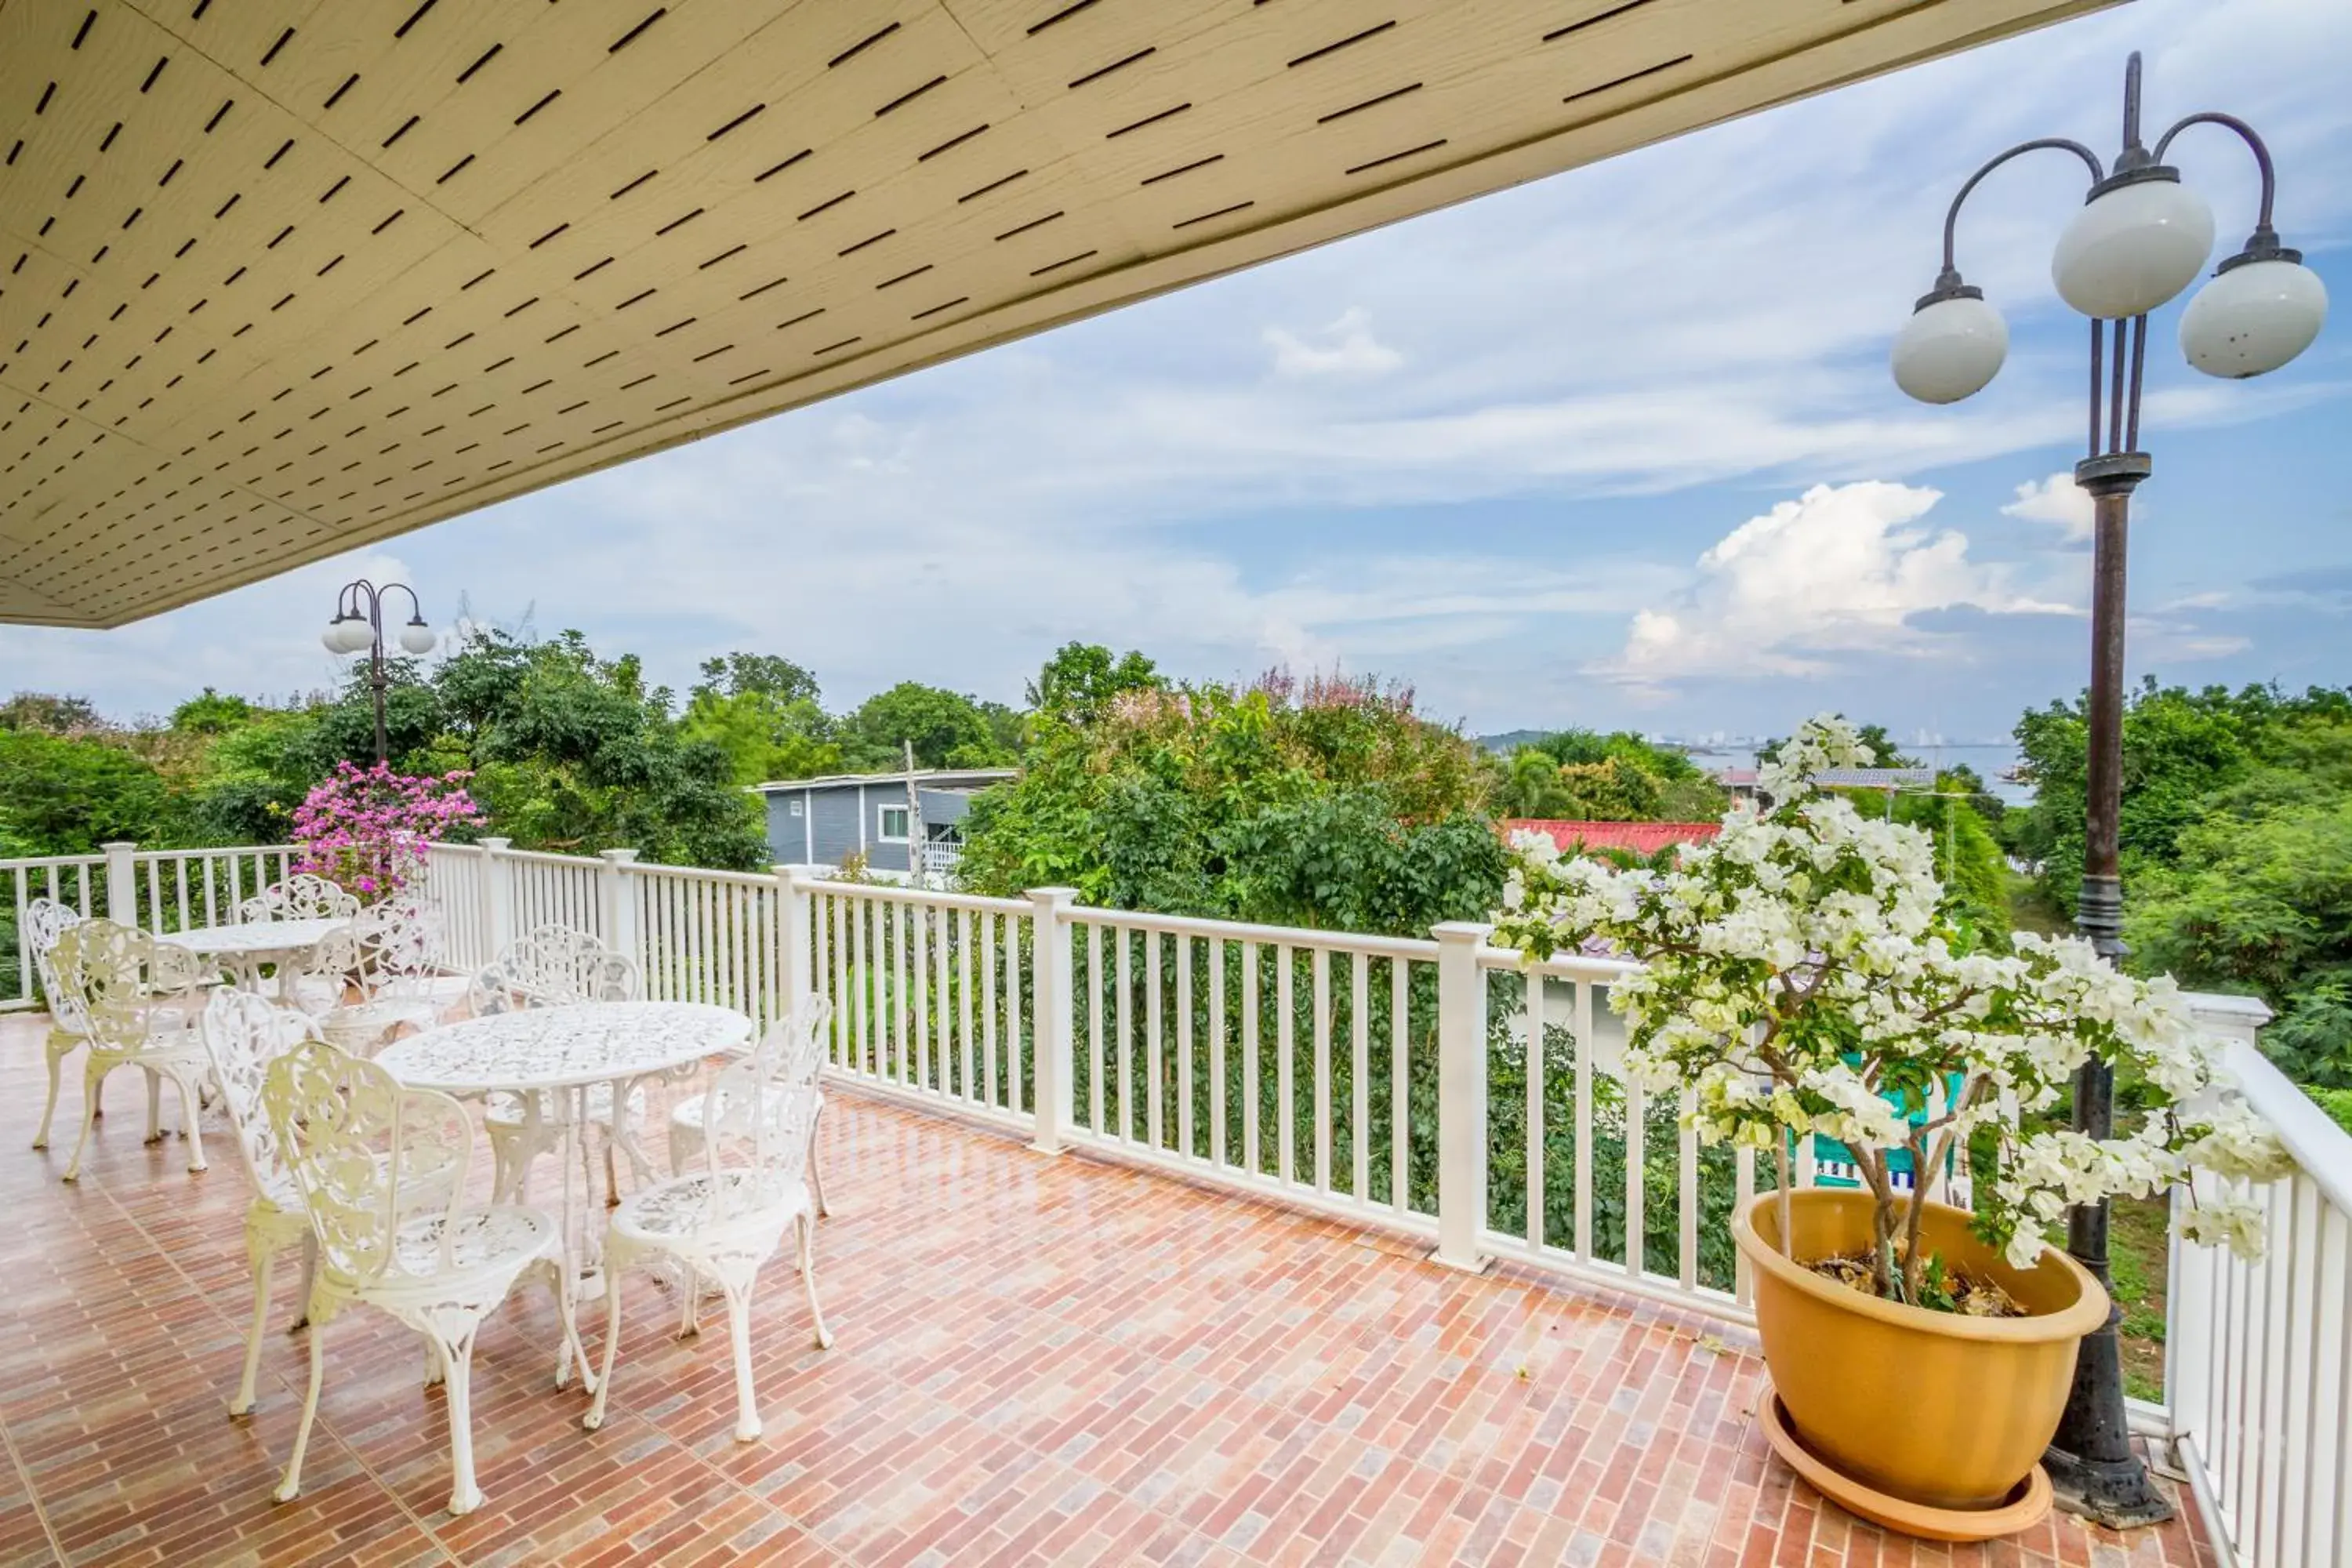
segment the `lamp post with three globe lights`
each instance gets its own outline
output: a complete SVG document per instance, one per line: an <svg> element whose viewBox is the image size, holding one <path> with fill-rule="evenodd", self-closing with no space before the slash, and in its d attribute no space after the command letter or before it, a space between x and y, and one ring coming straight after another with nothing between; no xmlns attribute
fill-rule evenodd
<svg viewBox="0 0 2352 1568"><path fill-rule="evenodd" d="M1978 289L1964 282L1954 259L1955 227L1962 202L1990 173L2024 153L2056 149L2081 157L2092 177L2084 205L2063 232L2053 258L2053 280L2063 300L2090 321L2088 451L2074 476L2093 500L2095 522L2084 854L2075 926L2111 962L2124 957L2117 835L2121 792L2126 552L2130 495L2153 468L2138 441L2147 316L2184 291L2204 268L2215 238L2212 213L2163 158L2176 136L2196 125L2214 125L2236 133L2253 153L2262 184L2254 232L2184 310L2178 332L2184 355L2196 370L2229 379L2260 375L2289 363L2315 340L2326 318L2326 288L2273 230L2274 167L2263 142L2242 120L2212 111L2188 115L2147 148L2140 136L2140 57L2127 61L2121 152L2110 169L2089 148L2063 137L2030 140L1994 157L1960 186L1944 223L1943 268L1893 345L1892 373L1904 393L1931 405L1958 402L1987 385L2006 358L2007 327ZM2106 1323L2083 1341L2067 1406L2044 1461L2062 1504L2111 1526L2157 1522L2172 1511L2129 1447L2116 1329L2121 1314L2111 1305ZM2112 1134L2113 1081L2108 1068L2092 1064L2074 1076L2074 1129L2102 1140ZM2070 1211L2068 1251L2108 1284L2106 1203Z"/></svg>
<svg viewBox="0 0 2352 1568"><path fill-rule="evenodd" d="M404 584L386 584L380 588L364 578L345 585L340 592L336 616L320 636L322 644L331 653L349 655L367 651L371 659L369 681L373 700L375 759L379 764L388 762L385 708L389 679L385 671L382 596L395 591L408 595L413 616L395 634L399 646L412 656L421 656L434 647L436 637L422 616L421 605L412 588Z"/></svg>

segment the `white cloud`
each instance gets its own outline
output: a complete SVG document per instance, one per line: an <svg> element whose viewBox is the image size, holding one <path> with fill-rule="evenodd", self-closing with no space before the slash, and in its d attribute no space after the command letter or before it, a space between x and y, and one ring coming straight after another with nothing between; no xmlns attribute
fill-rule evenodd
<svg viewBox="0 0 2352 1568"><path fill-rule="evenodd" d="M1819 485L1742 523L1700 557L1689 586L1673 601L1637 610L1621 652L1593 666L1594 672L1632 685L1649 686L1692 677L1814 677L1833 671L1851 656L1912 655L1939 645L1910 624L1919 613L1966 606L1990 613L2064 613L2064 607L2028 598L2011 588L2009 568L1971 561L1965 534L1917 526L1942 497L1934 489L1880 481L1862 481L1838 486Z"/></svg>
<svg viewBox="0 0 2352 1568"><path fill-rule="evenodd" d="M2057 526L2068 541L2080 542L2090 538L2094 531L2094 503L2091 496L2077 484L2071 473L2061 471L2043 479L2024 481L2014 488L2015 500L2000 508L2003 514Z"/></svg>
<svg viewBox="0 0 2352 1568"><path fill-rule="evenodd" d="M1313 336L1324 341L1318 345L1278 326L1265 329L1263 340L1275 350L1275 370L1278 375L1293 377L1337 376L1363 377L1381 375L1402 365L1403 355L1375 339L1364 310L1352 307Z"/></svg>

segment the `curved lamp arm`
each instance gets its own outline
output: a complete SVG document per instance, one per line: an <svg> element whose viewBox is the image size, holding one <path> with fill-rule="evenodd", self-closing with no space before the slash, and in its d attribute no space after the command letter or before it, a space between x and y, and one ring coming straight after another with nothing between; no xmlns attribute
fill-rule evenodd
<svg viewBox="0 0 2352 1568"><path fill-rule="evenodd" d="M423 622L421 604L412 587L404 583L386 584L379 593L379 603L382 594L388 594L395 589L407 595L411 600L413 620L412 624Z"/></svg>
<svg viewBox="0 0 2352 1568"><path fill-rule="evenodd" d="M2214 110L2190 114L2171 126L2157 142L2153 155L2160 163L2168 145L2180 132L2197 124L2215 124L2234 132L2247 145L2255 159L2261 181L2257 225L2243 251L2248 259L2264 258L2300 259L2300 254L2286 251L2280 246L2272 222L2276 181L2273 162L2265 143L2248 123L2231 115ZM2234 258L2222 264L2224 269L2236 262Z"/></svg>
<svg viewBox="0 0 2352 1568"><path fill-rule="evenodd" d="M380 629L382 591L368 579L362 578L345 585L339 595L338 615L368 621L372 627ZM401 584L388 584L386 588Z"/></svg>
<svg viewBox="0 0 2352 1568"><path fill-rule="evenodd" d="M1948 208L1943 230L1943 265L1935 288L1937 295L1958 290L1962 286L1955 263L1955 240L1957 221L1961 206L1979 184L2000 166L2025 153L2044 149L2069 151L2081 158L2089 169L2094 184L2105 177L2106 171L2095 153L2080 142L2065 138L2041 138L2022 142L1993 157L1978 170L1959 188Z"/></svg>

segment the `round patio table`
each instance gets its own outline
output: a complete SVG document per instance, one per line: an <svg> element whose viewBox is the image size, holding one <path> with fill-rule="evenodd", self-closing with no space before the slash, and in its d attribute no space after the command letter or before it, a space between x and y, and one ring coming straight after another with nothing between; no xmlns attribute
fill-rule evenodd
<svg viewBox="0 0 2352 1568"><path fill-rule="evenodd" d="M555 1098L562 1146L562 1230L578 1278L593 1271L597 1248L574 1202L572 1165L580 1164L583 1195L594 1191L586 1146L580 1137L589 1089L599 1083L613 1086L614 1139L641 1171L646 1164L627 1127L626 1099L635 1081L686 1068L709 1056L738 1049L751 1037L751 1019L724 1007L702 1004L630 1001L573 1004L494 1014L454 1023L394 1041L373 1058L404 1085L467 1098L509 1091L521 1097L527 1118L541 1115L544 1097ZM583 1355L583 1382L593 1384Z"/></svg>
<svg viewBox="0 0 2352 1568"><path fill-rule="evenodd" d="M331 934L351 924L349 918L320 918L287 921L260 921L231 925L203 927L163 934L157 939L214 960L236 975L242 989L258 990L261 967L275 964L282 980L288 969Z"/></svg>

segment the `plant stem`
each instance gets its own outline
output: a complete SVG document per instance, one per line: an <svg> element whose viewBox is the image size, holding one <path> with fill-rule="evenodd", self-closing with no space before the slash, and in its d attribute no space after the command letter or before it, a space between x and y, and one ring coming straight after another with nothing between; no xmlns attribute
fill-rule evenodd
<svg viewBox="0 0 2352 1568"><path fill-rule="evenodd" d="M1873 1194L1873 1275L1874 1293L1885 1299L1898 1299L1891 1261L1891 1244L1894 1232L1891 1178L1886 1168L1885 1151L1874 1149L1855 1149L1856 1163Z"/></svg>
<svg viewBox="0 0 2352 1568"><path fill-rule="evenodd" d="M1906 1216L1906 1250L1903 1265L1905 1286L1909 1296L1916 1300L1923 1277L1925 1262L1920 1243L1920 1234L1925 1212L1928 1166L1927 1136L1923 1129L1913 1131L1909 1142L1914 1166L1914 1185Z"/></svg>
<svg viewBox="0 0 2352 1568"><path fill-rule="evenodd" d="M1793 1260L1793 1240L1791 1233L1790 1169L1786 1135L1779 1139L1776 1147L1777 1178L1777 1206L1780 1248L1783 1256Z"/></svg>

